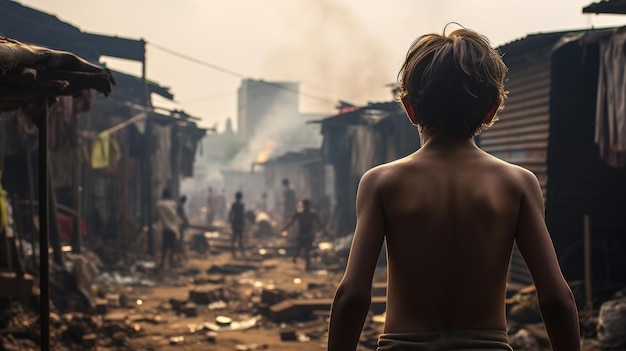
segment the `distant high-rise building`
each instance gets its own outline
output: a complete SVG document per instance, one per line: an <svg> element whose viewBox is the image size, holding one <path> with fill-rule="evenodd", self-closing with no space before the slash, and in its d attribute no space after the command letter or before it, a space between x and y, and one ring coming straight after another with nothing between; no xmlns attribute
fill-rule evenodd
<svg viewBox="0 0 626 351"><path fill-rule="evenodd" d="M299 101L299 83L295 82L274 82L250 79L243 79L241 85L238 90L238 101L237 132L240 137L245 138L249 138L254 137L257 127L263 119L270 118L275 114L294 116L298 115Z"/></svg>
<svg viewBox="0 0 626 351"><path fill-rule="evenodd" d="M228 117L225 124L225 128L224 133L227 134L232 134L234 133L232 123L232 121L230 117Z"/></svg>

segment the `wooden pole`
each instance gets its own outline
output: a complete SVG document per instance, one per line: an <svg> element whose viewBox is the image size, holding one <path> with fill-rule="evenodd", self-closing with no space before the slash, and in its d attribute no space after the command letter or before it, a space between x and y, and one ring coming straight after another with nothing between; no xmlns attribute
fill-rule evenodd
<svg viewBox="0 0 626 351"><path fill-rule="evenodd" d="M584 262L585 284L586 310L590 311L593 310L592 291L592 271L591 266L592 262L591 245L591 233L590 216L586 213L583 218L584 230Z"/></svg>
<svg viewBox="0 0 626 351"><path fill-rule="evenodd" d="M152 158L153 160L152 154L155 142L152 133L151 120L149 117L146 121L146 129L145 134L148 139L146 145L144 157L146 162L145 171L146 176L144 180L147 186L147 211L148 233L148 242L149 254L153 257L156 253L153 223L154 221L153 215L154 211L153 195L154 189L154 184L152 168L153 167Z"/></svg>
<svg viewBox="0 0 626 351"><path fill-rule="evenodd" d="M72 153L72 157L74 169L73 176L73 206L76 212L74 219L71 244L72 242L72 252L80 255L82 248L82 237L80 232L81 212L80 208L81 200L81 179L82 171L80 154L81 144L79 132L78 121L74 131L76 139L76 145Z"/></svg>
<svg viewBox="0 0 626 351"><path fill-rule="evenodd" d="M40 109L38 119L38 134L39 142L38 165L38 181L39 187L38 191L39 203L39 219L40 283L40 303L41 351L48 351L50 348L50 322L49 318L50 312L49 267L49 254L48 250L49 244L48 236L49 222L49 214L48 209L49 201L48 152L47 118L48 116L48 99L44 97L39 101Z"/></svg>

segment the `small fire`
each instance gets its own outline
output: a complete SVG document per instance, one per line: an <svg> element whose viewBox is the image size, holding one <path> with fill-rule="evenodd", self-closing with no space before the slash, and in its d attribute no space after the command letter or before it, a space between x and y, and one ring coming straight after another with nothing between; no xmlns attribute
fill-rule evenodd
<svg viewBox="0 0 626 351"><path fill-rule="evenodd" d="M267 161L272 151L276 145L276 142L272 140L266 140L263 148L257 155L256 159L256 163L263 163Z"/></svg>

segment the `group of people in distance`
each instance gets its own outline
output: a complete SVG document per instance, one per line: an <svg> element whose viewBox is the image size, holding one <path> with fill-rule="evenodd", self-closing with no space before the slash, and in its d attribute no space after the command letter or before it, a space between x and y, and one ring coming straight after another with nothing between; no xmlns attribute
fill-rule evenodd
<svg viewBox="0 0 626 351"><path fill-rule="evenodd" d="M412 43L399 72L397 98L404 108L410 124L418 128L421 147L409 156L369 169L361 178L356 197L357 222L345 272L336 290L331 309L328 339L328 351L356 351L360 334L370 306L372 280L382 245L386 245L387 263L387 309L383 331L378 340L378 351L424 350L512 350L508 341L505 302L508 268L513 246L516 243L527 265L536 288L541 312L553 351L580 351L578 312L571 291L561 272L544 217L544 202L539 182L533 172L490 156L476 145L474 137L495 122L506 98L505 79L508 70L499 52L492 47L484 35L462 27L448 33L422 35ZM285 179L285 231L295 222L299 223L294 262L303 249L307 268L311 267L308 256L316 226L324 228L308 199L302 199L302 208L296 212L296 198ZM233 255L237 244L243 253L244 206L242 193L238 192L228 214L232 231ZM164 247L175 240L175 227L169 222L174 205L170 203L158 207L164 224Z"/></svg>
<svg viewBox="0 0 626 351"><path fill-rule="evenodd" d="M309 253L313 245L316 231L326 231L316 211L312 208L310 199L304 198L300 201L301 207L299 209L298 203L294 189L290 187L289 179L284 179L282 183L284 187L283 200L285 225L280 232L285 233L294 223L298 222L298 229L293 259L294 264L301 253L304 257L306 270L310 270L310 258ZM161 228L162 240L161 260L160 267L164 268L168 260L170 268L179 262L182 254L183 237L184 229L189 224L184 210L185 196L181 197L179 204L173 199L169 190L165 189L161 198L157 203L156 209L157 213L157 218ZM246 226L246 211L242 191L237 191L226 218L231 230L231 251L233 258L237 258L237 251L240 251L242 257L245 257L244 240L244 230Z"/></svg>
<svg viewBox="0 0 626 351"><path fill-rule="evenodd" d="M298 228L294 253L292 260L295 264L301 252L305 261L305 270L311 269L309 254L314 242L316 232L321 231L326 232L324 224L321 221L316 211L312 207L310 198L303 198L301 201L301 208L298 208L298 202L296 197L295 190L291 188L289 180L285 178L282 182L284 188L283 197L284 219L286 222L281 231L282 236L286 236L288 230L293 224L297 222ZM243 233L245 225L245 206L242 200L243 196L242 192L236 192L235 199L230 208L228 215L228 221L231 225L232 235L231 239L233 259L236 255L237 247L238 247L243 257L245 255L243 239Z"/></svg>

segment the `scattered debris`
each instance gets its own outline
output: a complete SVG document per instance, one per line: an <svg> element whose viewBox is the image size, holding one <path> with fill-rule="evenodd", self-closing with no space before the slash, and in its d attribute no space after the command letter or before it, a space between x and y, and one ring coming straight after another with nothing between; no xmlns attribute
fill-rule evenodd
<svg viewBox="0 0 626 351"><path fill-rule="evenodd" d="M184 336L174 336L169 338L169 342L171 345L175 345L183 343L185 339Z"/></svg>
<svg viewBox="0 0 626 351"><path fill-rule="evenodd" d="M53 340L74 349L147 350L181 346L180 349L204 349L209 342L211 349L248 351L274 349L273 342L299 344L303 351L325 347L332 296L345 266L342 248L349 243L351 236L318 243L314 263L316 269L306 272L291 263L286 239L267 237L263 241L253 242L249 260L231 260L228 240L216 233L203 237L211 242L212 254L210 258L187 251L187 263L182 267L160 272L153 260L139 260L125 268L118 263L114 267L98 266L98 275L87 286L93 308L55 307L50 316ZM517 349L549 349L547 335L539 314L534 286L511 286L507 290L507 315L511 344ZM39 328L36 311L27 311L16 302L11 308L0 310L0 326L5 332L0 335L0 350L27 350L36 348ZM609 345L617 345L615 330L624 330L624 316L618 314L625 309L623 300L615 300L603 305L602 316L592 315L581 319L581 329L587 337L596 337ZM387 289L384 269L376 271L372 288L372 304L359 341L360 348L374 350L386 318L385 306ZM274 338L256 339L256 333L273 333ZM70 292L66 292L62 299L71 300ZM74 290L75 295L84 297L84 293Z"/></svg>
<svg viewBox="0 0 626 351"><path fill-rule="evenodd" d="M255 316L248 318L242 319L237 321L233 321L232 318L224 316L217 316L215 322L208 322L203 324L210 330L213 331L227 331L242 330L249 329L255 326L258 321L263 317L259 316Z"/></svg>
<svg viewBox="0 0 626 351"><path fill-rule="evenodd" d="M597 338L601 347L604 349L614 349L626 347L626 298L620 298L622 299L611 300L603 303L600 308L597 325Z"/></svg>

